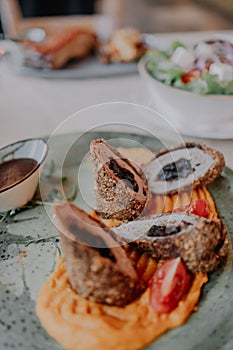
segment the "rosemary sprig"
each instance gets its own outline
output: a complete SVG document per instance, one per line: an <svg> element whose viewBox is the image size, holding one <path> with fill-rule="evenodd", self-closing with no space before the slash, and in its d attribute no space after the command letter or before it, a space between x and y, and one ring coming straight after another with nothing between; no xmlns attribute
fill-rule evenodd
<svg viewBox="0 0 233 350"><path fill-rule="evenodd" d="M18 214L28 209L32 209L38 206L42 206L47 205L53 206L55 202L58 203L62 203L63 201L59 191L56 189L52 189L48 197L48 201L34 200L32 200L29 202L24 206L20 208L16 208L5 212L0 213L0 223L4 222L8 217L12 218L13 217L17 214ZM73 195L66 199L69 201L73 201L75 198L77 194L77 187L76 185Z"/></svg>
<svg viewBox="0 0 233 350"><path fill-rule="evenodd" d="M0 219L0 223L4 222L7 217L9 216L11 211L9 210L10 211L5 211L7 212L0 214L2 215Z"/></svg>
<svg viewBox="0 0 233 350"><path fill-rule="evenodd" d="M13 235L9 235L8 240L7 238L8 243L15 244L24 244L27 248L30 244L43 242L47 242L55 238L57 239L58 237L58 235L45 236L45 237L32 238L31 236L22 237L22 236Z"/></svg>
<svg viewBox="0 0 233 350"><path fill-rule="evenodd" d="M24 206L20 208L16 208L11 210L5 211L7 212L0 213L0 223L3 223L7 218L11 218L20 213L28 209L32 209L36 207L37 206L42 206L43 204L43 202L41 201L34 201L32 200Z"/></svg>
<svg viewBox="0 0 233 350"><path fill-rule="evenodd" d="M58 237L58 235L52 235L54 236L40 237L36 239L32 239L25 243L25 247L26 247L33 243L46 242L47 242L53 239Z"/></svg>
<svg viewBox="0 0 233 350"><path fill-rule="evenodd" d="M59 246L57 245L56 244L57 253L59 258L63 257L62 256L62 252Z"/></svg>

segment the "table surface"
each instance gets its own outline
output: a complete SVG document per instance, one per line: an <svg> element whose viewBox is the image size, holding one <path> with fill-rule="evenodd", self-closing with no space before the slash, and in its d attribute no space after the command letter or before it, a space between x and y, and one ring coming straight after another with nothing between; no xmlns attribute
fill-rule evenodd
<svg viewBox="0 0 233 350"><path fill-rule="evenodd" d="M138 74L113 77L93 79L72 80L64 79L51 80L21 75L10 69L6 62L0 61L0 147L15 141L26 138L50 135L59 124L72 114L84 108L101 103L121 101L141 104L150 107L150 99L145 93L143 83ZM233 140L203 140L211 146L221 150L224 154L228 166L233 168ZM85 129L85 120L80 120L80 130Z"/></svg>

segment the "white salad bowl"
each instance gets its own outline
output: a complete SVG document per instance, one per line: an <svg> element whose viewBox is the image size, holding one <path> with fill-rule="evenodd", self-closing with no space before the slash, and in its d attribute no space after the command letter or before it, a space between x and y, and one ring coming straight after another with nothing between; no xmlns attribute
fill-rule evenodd
<svg viewBox="0 0 233 350"><path fill-rule="evenodd" d="M30 139L19 141L15 143L11 144L0 149L0 164L12 160L30 158L37 162L34 167L22 177L10 185L6 187L0 188L0 211L6 211L12 209L18 208L23 206L30 201L35 193L38 183L39 179L39 175L40 169L44 161L48 151L48 147L46 142L42 139L38 138L39 139ZM0 170L0 176L4 176Z"/></svg>
<svg viewBox="0 0 233 350"><path fill-rule="evenodd" d="M233 95L200 95L196 93L183 90L167 85L159 81L147 72L145 56L139 62L138 67L140 75L143 79L148 87L150 102L155 109L159 112L176 127L179 131L185 135L201 137L218 138L233 138Z"/></svg>

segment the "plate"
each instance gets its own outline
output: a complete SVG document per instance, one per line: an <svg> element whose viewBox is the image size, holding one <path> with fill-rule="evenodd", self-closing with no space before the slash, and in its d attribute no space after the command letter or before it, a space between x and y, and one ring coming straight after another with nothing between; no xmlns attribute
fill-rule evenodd
<svg viewBox="0 0 233 350"><path fill-rule="evenodd" d="M100 62L96 56L92 56L85 58L81 60L72 61L64 68L55 70L34 68L24 65L24 59L23 50L16 44L9 41L2 43L3 48L8 52L7 59L9 66L12 70L20 74L41 78L54 79L82 79L106 77L122 75L133 74L137 73L137 62L127 63L116 63L104 64Z"/></svg>
<svg viewBox="0 0 233 350"><path fill-rule="evenodd" d="M28 67L23 64L20 68L20 72L23 74L42 78L55 79L81 79L96 78L122 75L131 74L137 73L137 65L135 62L131 63L117 63L103 64L95 57L90 57L85 59L68 64L65 68L56 70L43 69L39 69Z"/></svg>
<svg viewBox="0 0 233 350"><path fill-rule="evenodd" d="M62 350L62 347L49 337L37 318L35 312L35 303L38 292L42 284L54 269L56 262L56 254L59 250L55 235L56 231L43 206L37 206L20 212L0 224L0 309L1 313L0 326L0 349L35 350ZM232 271L233 261L233 255L231 250L225 263L210 276L210 282L204 287L197 314L193 313L185 325L167 332L155 342L145 349L150 350L195 350L199 349L206 350L215 350L220 349L229 350L233 348L233 336L232 332L233 326L233 275ZM212 184L209 189L215 200L220 215L225 222L231 239L233 234L233 171L226 169L225 174ZM77 181L77 170L84 155L88 152L89 140L99 137L112 138L122 137L122 135L109 133L88 134L88 143L86 139L68 155L63 174L64 189L70 197L74 197ZM66 134L58 137L50 150L48 161L43 171L42 187L46 185L52 194L57 184L55 168L59 168L59 155L65 144L74 139L74 135ZM157 150L158 146L152 138L139 135L126 134L126 138L142 143L153 151ZM31 241L42 237L54 237L49 240L30 244ZM74 203L79 203L80 199L79 191ZM87 163L87 185L90 180Z"/></svg>

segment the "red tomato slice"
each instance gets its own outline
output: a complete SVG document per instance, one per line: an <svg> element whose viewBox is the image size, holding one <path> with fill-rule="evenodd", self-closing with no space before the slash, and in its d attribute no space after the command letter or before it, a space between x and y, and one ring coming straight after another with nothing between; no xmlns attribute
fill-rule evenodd
<svg viewBox="0 0 233 350"><path fill-rule="evenodd" d="M199 78L201 75L201 71L199 69L195 69L195 70L189 72L183 75L182 78L181 77L183 83L186 84L190 83L192 79Z"/></svg>
<svg viewBox="0 0 233 350"><path fill-rule="evenodd" d="M150 285L150 292L149 301L150 305L154 311L160 314L169 313L177 307L179 303L184 297L187 293L190 287L191 283L191 276L187 270L185 265L180 258L176 258L166 262L157 270L152 278Z"/></svg>
<svg viewBox="0 0 233 350"><path fill-rule="evenodd" d="M201 199L199 199L189 204L191 205L183 206L172 211L175 212L185 212L189 214L192 214L207 218L208 218L208 206L205 200Z"/></svg>
<svg viewBox="0 0 233 350"><path fill-rule="evenodd" d="M206 201L202 199L198 199L200 200L197 200L192 203L191 204L189 211L190 214L192 214L208 218L208 207Z"/></svg>

